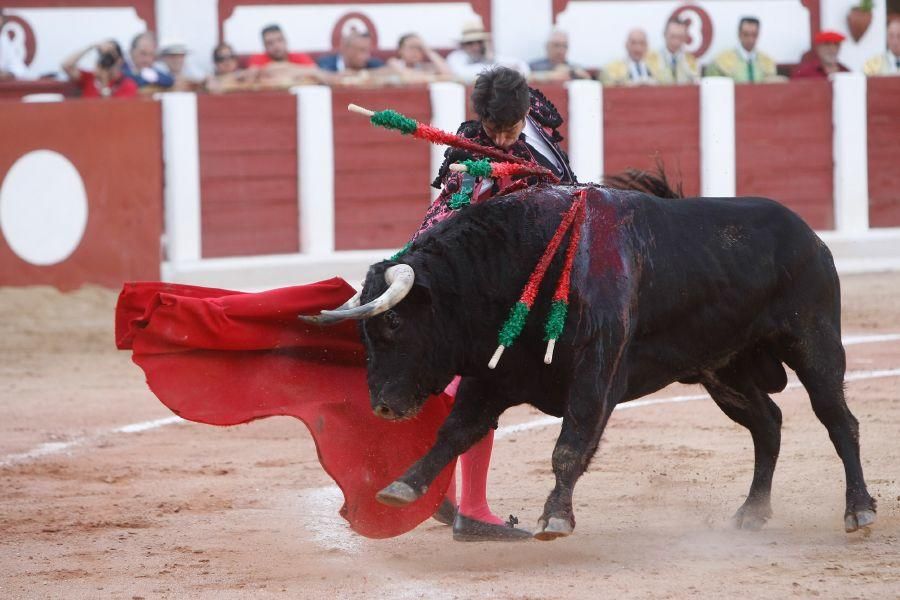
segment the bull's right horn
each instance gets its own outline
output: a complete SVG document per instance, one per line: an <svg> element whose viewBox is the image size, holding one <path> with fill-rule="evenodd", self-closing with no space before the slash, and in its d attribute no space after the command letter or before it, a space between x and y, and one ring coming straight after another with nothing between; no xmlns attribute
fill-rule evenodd
<svg viewBox="0 0 900 600"><path fill-rule="evenodd" d="M385 280L389 285L388 289L377 298L363 305L352 308L321 311L320 316L326 320L343 320L347 319L360 320L369 318L385 312L399 303L408 294L412 287L415 279L414 269L410 266L405 264L399 264L388 268L385 272Z"/></svg>

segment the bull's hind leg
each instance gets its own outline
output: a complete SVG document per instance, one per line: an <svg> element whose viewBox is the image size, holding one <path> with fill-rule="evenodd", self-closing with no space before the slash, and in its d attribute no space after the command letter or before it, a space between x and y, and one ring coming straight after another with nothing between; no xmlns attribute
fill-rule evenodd
<svg viewBox="0 0 900 600"><path fill-rule="evenodd" d="M546 502L535 536L538 540L546 541L569 535L574 531L575 522L572 501L574 485L587 468L596 450L606 424L614 406L621 396L621 386L614 383L607 387L605 377L597 377L598 361L582 357L581 366L577 369L567 403L560 432L552 457L552 462L556 483ZM593 356L595 352L585 352Z"/></svg>
<svg viewBox="0 0 900 600"><path fill-rule="evenodd" d="M717 404L727 416L750 431L754 445L754 474L748 495L744 503L735 514L732 520L736 528L759 530L772 515L770 496L773 476L780 449L782 416L780 409L753 381L750 373L735 366L731 366L703 378L702 383Z"/></svg>
<svg viewBox="0 0 900 600"><path fill-rule="evenodd" d="M838 330L829 323L820 323L808 327L801 339L796 339L785 348L785 362L794 369L809 395L812 407L817 417L827 429L831 440L844 466L846 483L845 531L850 532L874 524L876 516L876 502L868 493L861 465L858 422L847 406L844 394L845 355Z"/></svg>

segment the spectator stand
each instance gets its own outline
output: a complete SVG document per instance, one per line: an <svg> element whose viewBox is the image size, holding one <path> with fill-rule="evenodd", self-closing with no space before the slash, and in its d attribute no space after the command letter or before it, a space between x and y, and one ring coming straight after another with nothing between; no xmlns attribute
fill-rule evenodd
<svg viewBox="0 0 900 600"><path fill-rule="evenodd" d="M299 2L295 0L218 0L218 33L220 41L226 41L234 46L238 54L245 57L260 51L259 32L267 25L275 22L283 28L292 51L302 51L315 58L334 52L339 46L342 35L351 30L367 31L373 40L373 56L384 59L394 55L396 44L401 35L412 32L420 33L436 51L444 55L457 48L456 39L464 24L474 18L481 18L487 27L491 26L491 0L472 0L463 3L450 0L439 0L426 4L409 0L387 2L364 0L350 4L331 0L326 2ZM405 4L416 4L416 19L411 22Z"/></svg>

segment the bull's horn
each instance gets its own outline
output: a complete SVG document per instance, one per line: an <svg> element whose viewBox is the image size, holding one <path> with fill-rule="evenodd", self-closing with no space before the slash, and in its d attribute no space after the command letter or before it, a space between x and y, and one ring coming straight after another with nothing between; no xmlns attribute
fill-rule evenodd
<svg viewBox="0 0 900 600"><path fill-rule="evenodd" d="M385 280L389 285L388 289L380 296L364 305L349 309L323 310L320 314L321 318L340 320L349 319L360 320L375 316L384 312L395 306L408 294L412 287L415 279L414 269L410 266L403 263L389 268L385 271Z"/></svg>
<svg viewBox="0 0 900 600"><path fill-rule="evenodd" d="M326 325L334 323L345 319L341 318L325 317L321 315L310 316L308 315L299 315L298 318L303 321L311 324ZM360 306L361 291L359 291L345 303L339 307L335 309L335 312L355 308Z"/></svg>

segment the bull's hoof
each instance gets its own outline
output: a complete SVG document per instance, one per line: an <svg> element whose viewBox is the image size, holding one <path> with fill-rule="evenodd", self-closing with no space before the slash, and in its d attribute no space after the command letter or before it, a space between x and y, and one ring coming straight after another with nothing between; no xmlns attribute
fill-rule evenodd
<svg viewBox="0 0 900 600"><path fill-rule="evenodd" d="M876 521L876 514L874 510L866 509L862 509L854 512L850 512L845 515L845 532L850 533L870 526Z"/></svg>
<svg viewBox="0 0 900 600"><path fill-rule="evenodd" d="M540 541L551 541L561 537L565 537L570 535L574 532L574 527L570 520L557 517L551 517L548 519L541 518L538 522L538 530L533 536Z"/></svg>
<svg viewBox="0 0 900 600"><path fill-rule="evenodd" d="M731 521L735 528L744 530L757 531L763 527L772 515L771 507L767 506L745 504L736 512Z"/></svg>
<svg viewBox="0 0 900 600"><path fill-rule="evenodd" d="M418 499L418 495L410 485L400 481L395 481L377 493L376 498L378 501L385 505L398 507L407 505Z"/></svg>

